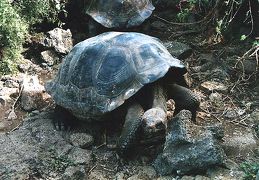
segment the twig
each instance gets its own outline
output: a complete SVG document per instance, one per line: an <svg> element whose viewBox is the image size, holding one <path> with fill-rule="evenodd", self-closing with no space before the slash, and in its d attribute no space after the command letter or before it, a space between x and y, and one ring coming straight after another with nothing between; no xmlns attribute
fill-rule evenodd
<svg viewBox="0 0 259 180"><path fill-rule="evenodd" d="M98 165L94 165L88 172L89 175L97 166Z"/></svg>
<svg viewBox="0 0 259 180"><path fill-rule="evenodd" d="M221 123L223 122L218 118L218 117L206 110L202 108L200 108L202 111L212 116L216 119Z"/></svg>
<svg viewBox="0 0 259 180"><path fill-rule="evenodd" d="M241 122L235 121L237 120L234 120L230 121L225 121L231 123L235 125L239 125L245 127L250 127L246 124Z"/></svg>
<svg viewBox="0 0 259 180"><path fill-rule="evenodd" d="M175 32L175 34L170 35L169 38L175 38L180 36L189 34L194 33L199 33L203 30L201 29L199 30L190 30L178 32Z"/></svg>
<svg viewBox="0 0 259 180"><path fill-rule="evenodd" d="M19 89L19 93L17 98L16 98L14 103L11 108L11 110L14 110L16 105L18 101L21 96L22 90L23 92L24 87L22 84Z"/></svg>

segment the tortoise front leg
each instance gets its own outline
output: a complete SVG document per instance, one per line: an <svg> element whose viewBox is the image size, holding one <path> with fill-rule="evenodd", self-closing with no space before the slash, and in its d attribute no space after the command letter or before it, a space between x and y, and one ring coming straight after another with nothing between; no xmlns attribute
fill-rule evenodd
<svg viewBox="0 0 259 180"><path fill-rule="evenodd" d="M172 84L168 85L168 92L169 98L173 99L175 102L175 110L174 114L176 114L182 110L184 109L189 110L191 111L192 115L192 119L195 123L196 119L197 110L198 108L200 103L198 97L189 89L184 87L177 84Z"/></svg>
<svg viewBox="0 0 259 180"><path fill-rule="evenodd" d="M142 122L142 116L144 112L144 111L141 105L137 103L136 103L129 105L128 110L126 116L125 121L120 138L119 139L117 144L118 150L119 155L124 156L126 155L135 143L137 138L138 131L140 130Z"/></svg>

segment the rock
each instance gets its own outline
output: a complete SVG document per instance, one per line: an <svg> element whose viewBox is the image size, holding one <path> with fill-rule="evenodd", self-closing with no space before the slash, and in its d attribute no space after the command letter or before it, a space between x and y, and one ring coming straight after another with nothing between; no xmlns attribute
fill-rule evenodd
<svg viewBox="0 0 259 180"><path fill-rule="evenodd" d="M162 176L156 179L159 180L175 180L178 179L173 176Z"/></svg>
<svg viewBox="0 0 259 180"><path fill-rule="evenodd" d="M197 175L196 177L195 175L195 180L211 180L211 178L205 176Z"/></svg>
<svg viewBox="0 0 259 180"><path fill-rule="evenodd" d="M72 146L63 137L63 132L56 131L52 123L51 114L47 113L42 113L32 117L25 118L23 125L18 129L7 134L1 133L0 136L0 169L1 179L40 179L60 179L62 177L80 177L80 178L86 175L85 169L90 167L91 155L91 151L86 150Z"/></svg>
<svg viewBox="0 0 259 180"><path fill-rule="evenodd" d="M91 171L88 177L89 180L107 180L109 179L105 177L105 173L101 172L103 171L98 170L94 170L92 171Z"/></svg>
<svg viewBox="0 0 259 180"><path fill-rule="evenodd" d="M139 169L137 173L127 179L128 180L142 180L151 179L155 179L156 175L156 173L155 169L151 166L141 166L136 169Z"/></svg>
<svg viewBox="0 0 259 180"><path fill-rule="evenodd" d="M251 57L251 58L244 59L243 61L238 61L240 62L236 65L238 65L237 67L239 72L243 72L247 74L249 74L256 73L257 71L258 64L256 63L258 63L255 58Z"/></svg>
<svg viewBox="0 0 259 180"><path fill-rule="evenodd" d="M249 116L247 119L247 121L251 123L252 124L259 124L259 117L258 119L259 115L259 109L255 109Z"/></svg>
<svg viewBox="0 0 259 180"><path fill-rule="evenodd" d="M214 81L225 82L230 79L230 77L228 73L224 70L222 68L216 67L218 68L210 69L207 71L205 72L208 72L208 76L207 74L206 79L209 79Z"/></svg>
<svg viewBox="0 0 259 180"><path fill-rule="evenodd" d="M10 88L19 88L19 83L15 81L10 79L11 80L7 80L4 82L4 86Z"/></svg>
<svg viewBox="0 0 259 180"><path fill-rule="evenodd" d="M202 90L206 91L207 93L212 92L219 92L226 93L228 89L224 84L214 81L207 81L202 83L201 82L201 86L200 84Z"/></svg>
<svg viewBox="0 0 259 180"><path fill-rule="evenodd" d="M19 88L13 88L3 87L1 88L0 89L0 97L5 97L9 98L12 97L16 97L17 96L19 92Z"/></svg>
<svg viewBox="0 0 259 180"><path fill-rule="evenodd" d="M225 113L224 116L227 118L231 119L236 118L242 115L246 112L244 109L238 108L228 108Z"/></svg>
<svg viewBox="0 0 259 180"><path fill-rule="evenodd" d="M168 41L163 43L168 50L172 56L177 57L179 59L185 59L191 56L192 52L192 49L187 45L183 43L175 41Z"/></svg>
<svg viewBox="0 0 259 180"><path fill-rule="evenodd" d="M209 96L210 101L218 103L219 102L223 100L222 98L222 94L215 92L217 93L211 93Z"/></svg>
<svg viewBox="0 0 259 180"><path fill-rule="evenodd" d="M211 132L215 139L222 140L225 135L224 129L222 123L217 123L219 124L215 124L210 126L206 126L206 129L210 131L211 131Z"/></svg>
<svg viewBox="0 0 259 180"><path fill-rule="evenodd" d="M84 166L79 166L75 167L71 166L67 168L66 169L62 178L62 179L67 180L82 180L86 179L87 175L84 169Z"/></svg>
<svg viewBox="0 0 259 180"><path fill-rule="evenodd" d="M212 179L230 180L238 180L242 179L243 176L244 178L244 172L240 170L240 166L236 164L231 164L229 167L225 168L221 167L217 168L212 168L207 171L207 175Z"/></svg>
<svg viewBox="0 0 259 180"><path fill-rule="evenodd" d="M167 134L163 152L157 157L153 164L157 172L162 175L168 175L174 173L180 174L193 173L197 173L201 171L206 171L210 167L212 167L224 165L226 156L223 150L214 137L210 131L203 128L199 126L192 124L191 119L191 112L186 110L181 110L173 119L169 121Z"/></svg>
<svg viewBox="0 0 259 180"><path fill-rule="evenodd" d="M85 133L72 133L70 136L69 140L72 145L78 147L82 148L86 148L93 145L94 139L92 135Z"/></svg>
<svg viewBox="0 0 259 180"><path fill-rule="evenodd" d="M18 88L4 88L0 90L0 107L5 107L9 104L11 108L12 104L13 102L14 104L14 100L10 97L12 96L16 96L15 97L17 96L19 91Z"/></svg>
<svg viewBox="0 0 259 180"><path fill-rule="evenodd" d="M23 88L21 95L21 105L24 110L29 111L35 110L35 109L44 107L45 104L46 106L46 99L43 98L49 98L43 95L45 90L43 85L41 85L37 76L25 76L21 85Z"/></svg>
<svg viewBox="0 0 259 180"><path fill-rule="evenodd" d="M53 51L51 50L47 50L42 52L41 53L41 57L44 62L49 66L51 66L57 63L59 59L58 55Z"/></svg>
<svg viewBox="0 0 259 180"><path fill-rule="evenodd" d="M186 175L182 177L181 180L194 180L196 179L192 176L186 176Z"/></svg>
<svg viewBox="0 0 259 180"><path fill-rule="evenodd" d="M122 172L118 172L117 174L116 172L115 179L116 180L124 180L125 178L124 177L124 173Z"/></svg>
<svg viewBox="0 0 259 180"><path fill-rule="evenodd" d="M89 150L87 150L79 148L73 148L70 152L67 157L74 160L72 161L76 164L87 164L89 163L91 159L90 154L91 154Z"/></svg>
<svg viewBox="0 0 259 180"><path fill-rule="evenodd" d="M30 60L26 59L22 59L24 60L22 62L18 64L18 70L23 73L28 72L33 64Z"/></svg>
<svg viewBox="0 0 259 180"><path fill-rule="evenodd" d="M233 134L228 135L226 134L224 138L223 137L224 141L222 144L223 147L226 153L229 157L235 157L240 156L249 157L247 156L251 155L251 149L255 149L258 145L257 146L256 138L251 131L251 130L246 129L248 130L241 130L243 131L238 130L234 131Z"/></svg>
<svg viewBox="0 0 259 180"><path fill-rule="evenodd" d="M47 36L42 44L48 47L53 47L57 53L66 54L72 49L73 45L72 36L70 29L64 30L60 28L56 28L52 30L48 32L47 31Z"/></svg>

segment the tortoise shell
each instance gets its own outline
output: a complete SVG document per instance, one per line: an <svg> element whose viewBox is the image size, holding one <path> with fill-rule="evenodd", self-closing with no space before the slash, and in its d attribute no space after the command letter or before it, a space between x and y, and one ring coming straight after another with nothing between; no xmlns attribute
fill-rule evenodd
<svg viewBox="0 0 259 180"><path fill-rule="evenodd" d="M126 28L140 25L141 23L151 15L153 10L155 9L150 0L88 0L86 6L86 13L91 16L94 20L106 27L109 28L119 28L126 27Z"/></svg>
<svg viewBox="0 0 259 180"><path fill-rule="evenodd" d="M186 71L185 67L181 61L173 57L162 44L160 39L139 33L129 32L108 32L85 40L75 45L71 51L66 57L60 67L56 77L45 85L47 91L53 98L57 104L67 109L80 119L85 120L99 117L104 114L113 110L121 105L129 98L137 92L146 84L152 83L165 75L170 69L170 74L174 73L174 69L178 68L183 69L183 75Z"/></svg>

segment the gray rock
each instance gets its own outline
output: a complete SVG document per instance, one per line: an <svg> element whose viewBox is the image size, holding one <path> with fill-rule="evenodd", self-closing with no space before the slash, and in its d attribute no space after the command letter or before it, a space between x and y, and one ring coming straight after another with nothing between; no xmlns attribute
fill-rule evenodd
<svg viewBox="0 0 259 180"><path fill-rule="evenodd" d="M19 83L14 80L10 79L11 80L7 80L4 82L4 86L10 88L19 88Z"/></svg>
<svg viewBox="0 0 259 180"><path fill-rule="evenodd" d="M95 170L91 171L88 177L89 180L108 180L110 179L106 177L106 173L102 171L98 170L93 169Z"/></svg>
<svg viewBox="0 0 259 180"><path fill-rule="evenodd" d="M1 88L0 89L0 96L3 97L9 97L10 98L12 96L17 96L19 92L19 88L13 88L3 87Z"/></svg>
<svg viewBox="0 0 259 180"><path fill-rule="evenodd" d="M226 156L223 150L214 137L210 131L203 128L195 125L191 123L191 113L186 110L182 110L170 121L169 121L167 134L163 152L159 154L157 158L153 164L157 172L162 175L168 175L174 173L180 174L193 173L197 173L200 171L206 171L209 167L213 167L219 165L223 165L225 161Z"/></svg>
<svg viewBox="0 0 259 180"><path fill-rule="evenodd" d="M223 115L227 118L231 119L239 117L243 115L244 113L245 115L246 110L245 109L237 108L227 108L225 114Z"/></svg>
<svg viewBox="0 0 259 180"><path fill-rule="evenodd" d="M228 73L223 69L219 67L213 69L209 69L207 72L206 70L207 74L206 79L208 79L221 82L225 82L230 79L230 77Z"/></svg>
<svg viewBox="0 0 259 180"><path fill-rule="evenodd" d="M1 179L59 179L62 177L79 177L83 177L86 173L84 168L89 166L91 158L91 152L80 148L74 147L67 142L63 137L63 133L55 130L50 117L50 114L42 113L39 115L25 119L23 126L16 130L7 134L0 134L0 169Z"/></svg>
<svg viewBox="0 0 259 180"><path fill-rule="evenodd" d="M195 175L195 180L212 180L210 178L205 176L197 175L196 177Z"/></svg>
<svg viewBox="0 0 259 180"><path fill-rule="evenodd" d="M139 169L137 173L128 178L127 180L140 180L151 179L155 179L156 175L156 171L155 170L152 166L141 166L136 169Z"/></svg>
<svg viewBox="0 0 259 180"><path fill-rule="evenodd" d="M206 81L202 83L201 82L201 86L200 84L202 90L206 91L207 93L212 92L221 92L226 93L228 89L224 84L219 82L213 81Z"/></svg>
<svg viewBox="0 0 259 180"><path fill-rule="evenodd" d="M192 52L192 51L191 47L183 43L175 41L168 41L163 43L170 53L174 56L180 59L185 59L191 56Z"/></svg>
<svg viewBox="0 0 259 180"><path fill-rule="evenodd" d="M66 168L63 176L62 179L67 180L82 180L86 179L87 175L84 169L84 166L79 166L75 167L71 166L67 168Z"/></svg>
<svg viewBox="0 0 259 180"><path fill-rule="evenodd" d="M207 171L207 175L212 179L214 180L214 179L231 180L238 180L242 179L243 176L244 178L244 172L240 170L240 165L228 159L226 162L226 168L220 167L216 168L212 168Z"/></svg>
<svg viewBox="0 0 259 180"><path fill-rule="evenodd" d="M34 110L38 108L42 105L45 104L45 101L43 100L44 86L40 84L39 80L37 76L25 76L22 83L23 91L22 89L21 100L21 105L24 110L29 111Z"/></svg>
<svg viewBox="0 0 259 180"><path fill-rule="evenodd" d="M162 176L158 178L156 179L158 180L176 180L176 177L172 176Z"/></svg>
<svg viewBox="0 0 259 180"><path fill-rule="evenodd" d="M47 36L44 41L43 44L44 45L47 47L52 47L54 48L56 52L64 54L66 54L71 50L73 46L72 35L70 29L64 30L60 28L56 28L52 30L48 32L47 31Z"/></svg>
<svg viewBox="0 0 259 180"><path fill-rule="evenodd" d="M71 144L77 147L84 148L86 148L92 145L93 145L94 140L93 136L89 134L83 133L77 132L79 133L74 133L70 134L69 140Z"/></svg>
<svg viewBox="0 0 259 180"><path fill-rule="evenodd" d="M241 61L239 61L239 63L237 65L238 70L241 72L243 72L249 74L256 73L257 71L257 69L258 65L256 60L254 59L256 58L251 57L253 58L248 58Z"/></svg>
<svg viewBox="0 0 259 180"><path fill-rule="evenodd" d="M231 134L227 135L224 137L223 148L224 148L226 153L229 157L233 157L242 156L247 157L252 155L251 153L251 149L256 149L254 148L258 147L256 138L253 134L252 130L247 129L243 129L245 130L239 131L240 130L235 131Z"/></svg>
<svg viewBox="0 0 259 180"><path fill-rule="evenodd" d="M181 180L194 180L196 179L192 176L186 176L186 175L182 177Z"/></svg>
<svg viewBox="0 0 259 180"><path fill-rule="evenodd" d="M51 66L57 63L59 59L58 55L53 51L51 50L47 50L42 52L41 53L41 57L44 62L49 66Z"/></svg>

